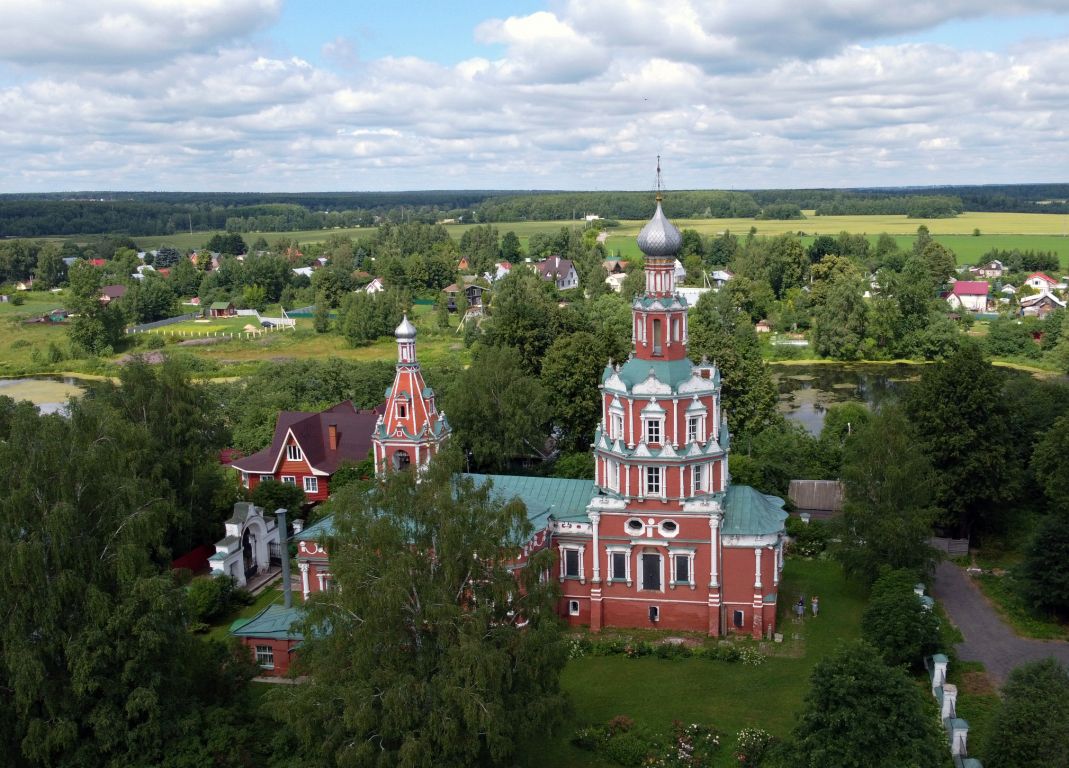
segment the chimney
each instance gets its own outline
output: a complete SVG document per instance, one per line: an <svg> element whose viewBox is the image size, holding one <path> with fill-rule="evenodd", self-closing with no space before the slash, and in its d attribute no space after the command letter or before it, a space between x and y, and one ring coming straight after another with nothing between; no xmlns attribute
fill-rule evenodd
<svg viewBox="0 0 1069 768"><path fill-rule="evenodd" d="M337 450L338 441L337 426L331 423L328 427L328 436L329 448L332 452Z"/></svg>
<svg viewBox="0 0 1069 768"><path fill-rule="evenodd" d="M288 540L289 540L286 518L287 510L283 508L278 508L275 513L279 538L279 547L282 572L282 577L284 597L284 608L292 608L292 589L290 571Z"/></svg>

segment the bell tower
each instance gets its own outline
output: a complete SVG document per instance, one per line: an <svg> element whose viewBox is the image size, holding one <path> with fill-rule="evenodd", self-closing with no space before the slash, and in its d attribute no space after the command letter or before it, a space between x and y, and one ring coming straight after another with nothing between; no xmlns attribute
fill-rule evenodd
<svg viewBox="0 0 1069 768"><path fill-rule="evenodd" d="M398 348L398 359L393 385L385 392L386 402L375 428L372 439L376 475L391 470L402 470L412 466L419 468L424 467L449 437L451 430L444 413L437 410L435 393L424 381L416 353L417 330L406 315L394 332Z"/></svg>

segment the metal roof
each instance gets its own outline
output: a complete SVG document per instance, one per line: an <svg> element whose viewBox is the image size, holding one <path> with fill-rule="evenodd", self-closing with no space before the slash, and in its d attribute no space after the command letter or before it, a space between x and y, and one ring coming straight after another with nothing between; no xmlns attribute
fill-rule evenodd
<svg viewBox="0 0 1069 768"><path fill-rule="evenodd" d="M673 256L680 250L682 243L682 237L680 232L664 214L660 203L658 200L654 215L641 230L637 238L638 247L647 257L662 257Z"/></svg>
<svg viewBox="0 0 1069 768"><path fill-rule="evenodd" d="M731 485L726 493L724 508L724 518L722 532L727 535L760 535L777 533L783 530L787 512L783 510L784 500L774 496L763 494L749 486Z"/></svg>
<svg viewBox="0 0 1069 768"><path fill-rule="evenodd" d="M587 507L597 492L593 480L501 475L490 475L466 473L478 486L490 480L494 496L506 500L517 498L525 504L529 521L536 530L544 528L550 517L556 520L587 520Z"/></svg>
<svg viewBox="0 0 1069 768"><path fill-rule="evenodd" d="M269 606L250 620L238 620L230 627L230 634L239 637L247 637L277 639L286 639L303 640L303 635L291 628L300 621L300 607L287 608L276 603Z"/></svg>

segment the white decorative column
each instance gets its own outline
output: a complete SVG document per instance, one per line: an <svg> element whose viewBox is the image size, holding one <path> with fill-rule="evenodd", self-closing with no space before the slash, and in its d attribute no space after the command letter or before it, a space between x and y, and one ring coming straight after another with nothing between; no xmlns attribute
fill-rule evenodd
<svg viewBox="0 0 1069 768"><path fill-rule="evenodd" d="M720 516L715 514L710 517L709 524L711 530L710 539L710 588L716 588L719 586L718 577L718 531L720 520Z"/></svg>
<svg viewBox="0 0 1069 768"><path fill-rule="evenodd" d="M599 532L600 512L590 511L588 515L592 525L593 568L593 573L592 582L599 585L601 581L600 574L600 557Z"/></svg>
<svg viewBox="0 0 1069 768"><path fill-rule="evenodd" d="M755 591L762 589L761 568L761 563L762 547L755 547L754 551L755 557L755 578L754 587Z"/></svg>
<svg viewBox="0 0 1069 768"><path fill-rule="evenodd" d="M302 593L304 600L307 600L310 594L309 573L309 563L305 562L299 563L299 568L301 572L302 588Z"/></svg>

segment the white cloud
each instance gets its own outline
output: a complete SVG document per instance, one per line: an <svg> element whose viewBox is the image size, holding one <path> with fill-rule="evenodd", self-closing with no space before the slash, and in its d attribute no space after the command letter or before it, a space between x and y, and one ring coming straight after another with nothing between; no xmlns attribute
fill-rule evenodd
<svg viewBox="0 0 1069 768"><path fill-rule="evenodd" d="M157 57L139 56L120 33L106 66L65 67L56 62L95 61L105 36L88 34L63 55L53 52L76 33L55 30L36 50L50 52L39 66L17 46L7 48L16 76L0 88L0 191L90 188L220 189L631 188L649 186L653 155L662 154L671 187L756 187L1060 180L1069 172L1069 40L1039 41L1005 53L922 44L877 44L872 40L995 8L993 2L891 5L867 0L809 5L804 14L785 2L750 4L701 2L641 3L634 0L571 2L548 12L485 22L474 32L480 41L504 47L497 59L475 57L450 66L412 56L359 61L345 37L335 37L322 51L347 65L332 70L270 49L241 33L279 12L277 0L190 1L170 9L204 21L178 24L183 33L156 46ZM93 20L134 8L140 30L161 24L155 10L170 3L113 2L90 14ZM53 18L36 9L0 31L0 41L23 37ZM71 3L70 14L90 13Z"/></svg>
<svg viewBox="0 0 1069 768"><path fill-rule="evenodd" d="M274 21L281 7L280 0L0 0L0 59L23 64L59 63L84 66L130 64L160 60L182 52L204 49L241 37Z"/></svg>

